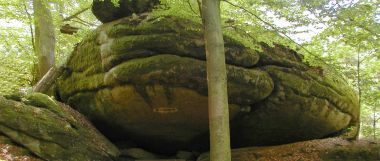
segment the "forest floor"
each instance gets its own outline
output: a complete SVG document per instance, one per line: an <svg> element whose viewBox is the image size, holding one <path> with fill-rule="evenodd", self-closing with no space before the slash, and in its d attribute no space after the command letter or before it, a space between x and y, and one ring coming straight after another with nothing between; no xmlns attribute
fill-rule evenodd
<svg viewBox="0 0 380 161"><path fill-rule="evenodd" d="M380 140L369 140L363 139L350 141L339 138L329 138L323 139L306 141L274 146L258 147L251 147L236 149L232 149L232 161L380 161ZM0 146L0 161L41 161L39 159L25 149L11 144L3 143ZM196 161L209 161L209 157L208 152L200 156ZM178 161L176 160L166 160L161 159L159 160L148 160L151 161ZM185 160L178 160L183 161Z"/></svg>
<svg viewBox="0 0 380 161"><path fill-rule="evenodd" d="M350 141L339 138L329 138L327 139L313 140L282 145L275 146L261 147L252 147L246 148L236 149L232 151L232 160L235 161L320 161L318 160L327 161L380 161L380 141L366 140L362 140ZM203 154L197 161L204 161L208 160L208 154Z"/></svg>

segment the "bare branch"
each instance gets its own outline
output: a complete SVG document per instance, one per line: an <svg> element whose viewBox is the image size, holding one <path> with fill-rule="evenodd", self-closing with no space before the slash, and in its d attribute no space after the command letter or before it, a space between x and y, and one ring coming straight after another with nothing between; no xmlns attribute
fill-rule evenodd
<svg viewBox="0 0 380 161"><path fill-rule="evenodd" d="M33 22L31 14L28 12L26 2L23 3L25 14L26 12L29 21L29 25L31 37L32 47L33 47L33 51L35 51L35 47L34 38L35 40L33 30L33 25L32 20Z"/></svg>
<svg viewBox="0 0 380 161"><path fill-rule="evenodd" d="M350 16L347 21L346 19L345 19L341 17L337 14L336 17L339 20L346 22L352 22L350 23L364 30L377 37L380 37L380 35L374 31L365 26L361 24L356 23ZM344 8L337 2L336 3L340 8ZM336 9L333 10L338 13Z"/></svg>
<svg viewBox="0 0 380 161"><path fill-rule="evenodd" d="M321 63L323 63L328 66L331 66L328 64L321 58L317 55L313 53L307 49L302 45L298 43L289 36L284 32L283 32L279 29L277 27L261 18L257 15L241 6L238 5L231 2L227 0L222 0L225 2L235 7L243 10L256 18L263 23L271 28L272 28L273 31L280 36L284 36L289 40L295 44L309 54L313 56L317 59L321 61ZM334 69L333 67L332 69Z"/></svg>
<svg viewBox="0 0 380 161"><path fill-rule="evenodd" d="M91 8L89 7L87 7L75 13L74 14L63 19L62 21L69 21L74 18L81 14Z"/></svg>
<svg viewBox="0 0 380 161"><path fill-rule="evenodd" d="M198 14L197 13L193 8L190 2L190 0L187 0L187 4L188 4L191 10L194 14Z"/></svg>
<svg viewBox="0 0 380 161"><path fill-rule="evenodd" d="M375 119L375 122L378 122L380 120L380 116L379 118Z"/></svg>
<svg viewBox="0 0 380 161"><path fill-rule="evenodd" d="M77 23L79 21L83 23L88 26L98 26L96 24L88 22L78 17L76 17L74 18L78 20Z"/></svg>
<svg viewBox="0 0 380 161"><path fill-rule="evenodd" d="M201 18L203 17L202 14L202 1L201 0L197 0L199 10Z"/></svg>
<svg viewBox="0 0 380 161"><path fill-rule="evenodd" d="M90 26L90 25L84 22L74 19L72 21L83 25L86 26Z"/></svg>

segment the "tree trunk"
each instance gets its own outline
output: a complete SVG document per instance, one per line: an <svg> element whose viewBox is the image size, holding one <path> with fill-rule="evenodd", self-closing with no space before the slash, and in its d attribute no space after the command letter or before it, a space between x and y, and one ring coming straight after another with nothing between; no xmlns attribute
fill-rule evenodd
<svg viewBox="0 0 380 161"><path fill-rule="evenodd" d="M207 68L209 110L210 144L211 161L230 161L231 159L230 141L229 120L227 85L226 68L224 50L224 44L220 20L220 0L203 0L202 5L202 15L204 27L206 48Z"/></svg>
<svg viewBox="0 0 380 161"><path fill-rule="evenodd" d="M372 124L374 125L372 125L373 131L373 139L376 140L376 131L377 121L376 114L377 110L376 112L376 106L373 106L372 110L373 120Z"/></svg>
<svg viewBox="0 0 380 161"><path fill-rule="evenodd" d="M39 81L42 77L46 74L50 68L54 66L55 44L56 40L55 39L55 30L53 22L52 16L49 9L49 4L44 0L34 0L33 3L34 12L35 26L35 46L36 44L35 52L38 58L38 70L37 77Z"/></svg>
<svg viewBox="0 0 380 161"><path fill-rule="evenodd" d="M361 123L360 125L361 120L360 122L361 118L360 120L361 114L360 115L361 111L361 91L362 93L361 89L361 85L360 68L361 68L360 64L361 66L360 53L358 49L357 54L357 83L358 97L359 111L358 120L359 124L358 125L359 127L357 129L357 134L355 138L357 139L359 138L360 128Z"/></svg>
<svg viewBox="0 0 380 161"><path fill-rule="evenodd" d="M376 116L375 118L376 114L375 116L375 111L373 111L373 137L375 141L376 139Z"/></svg>
<svg viewBox="0 0 380 161"><path fill-rule="evenodd" d="M374 121L375 125L373 126L375 127L374 130L375 136L375 140L378 138L376 136L377 124L379 120L379 118L375 118Z"/></svg>
<svg viewBox="0 0 380 161"><path fill-rule="evenodd" d="M53 84L56 79L63 73L63 67L57 68L53 66L38 82L33 88L33 92L38 92L42 93L47 94L48 91Z"/></svg>

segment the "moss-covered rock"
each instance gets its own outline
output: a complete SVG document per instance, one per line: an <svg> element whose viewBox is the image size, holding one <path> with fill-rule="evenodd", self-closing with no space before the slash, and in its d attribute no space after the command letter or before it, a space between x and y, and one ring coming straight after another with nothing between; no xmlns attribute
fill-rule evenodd
<svg viewBox="0 0 380 161"><path fill-rule="evenodd" d="M37 157L32 153L30 151L14 142L9 138L1 134L0 135L0 160L9 161L7 160L16 161L41 161L43 160Z"/></svg>
<svg viewBox="0 0 380 161"><path fill-rule="evenodd" d="M21 149L24 153L10 152L13 157L12 161L17 156L25 155L33 160L51 160L72 161L85 160L110 161L115 159L119 154L119 150L102 135L81 115L69 107L55 101L48 96L38 93L32 93L23 98L25 103L7 99L0 96L0 139L0 145L6 145L11 146L15 149Z"/></svg>
<svg viewBox="0 0 380 161"><path fill-rule="evenodd" d="M233 137L241 138L235 144L248 146L253 144L256 145L276 145L276 144L293 142L301 140L309 140L311 135L316 138L322 138L335 133L347 127L354 127L358 121L358 106L356 96L347 84L339 84L329 79L333 77L326 75L317 75L309 70L304 71L296 68L287 68L271 65L262 68L262 70L268 72L275 83L275 88L271 95L264 100L253 105L254 110L245 116L237 118L234 123L238 126L232 132ZM351 137L355 136L355 132L347 135Z"/></svg>
<svg viewBox="0 0 380 161"><path fill-rule="evenodd" d="M127 17L100 26L77 46L67 64L65 73L57 82L57 97L73 106L93 121L105 135L116 141L133 141L138 145L149 150L166 153L173 153L180 149L192 148L203 149L198 145L207 146L208 115L207 110L207 84L204 45L201 24L176 17L165 17L150 19L138 19ZM281 45L269 46L261 43L263 51L256 51L225 35L225 43L230 111L232 142L234 147L258 145L271 145L320 138L340 133L358 123L358 103L356 95L343 80L336 78L336 74L315 72L314 68L305 64L297 53ZM348 137L355 137L356 131L348 133Z"/></svg>

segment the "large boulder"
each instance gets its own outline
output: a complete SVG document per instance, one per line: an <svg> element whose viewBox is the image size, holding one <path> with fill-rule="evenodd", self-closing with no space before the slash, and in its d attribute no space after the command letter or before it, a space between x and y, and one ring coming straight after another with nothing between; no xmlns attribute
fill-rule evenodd
<svg viewBox="0 0 380 161"><path fill-rule="evenodd" d="M67 161L84 161L88 160L97 161L112 161L118 158L120 151L92 126L83 116L66 105L60 103L55 101L48 96L40 93L32 93L24 97L17 97L13 96L8 99L0 96L0 160L24 160L37 161L44 160Z"/></svg>
<svg viewBox="0 0 380 161"><path fill-rule="evenodd" d="M63 75L56 83L57 97L75 108L85 115L108 137L114 141L131 141L139 146L155 152L171 153L181 149L198 149L207 148L208 128L207 85L204 45L201 23L175 17L164 17L142 20L135 17L127 17L101 26L79 43L68 61ZM261 51L250 49L235 39L225 36L225 45L227 69L229 105L231 125L231 138L233 147L239 147L257 145L272 145L326 137L343 133L350 137L354 137L357 131L352 129L357 125L359 112L357 96L349 86L335 74L303 63L300 56L296 52L280 45L271 46L264 44L257 44L263 47Z"/></svg>

